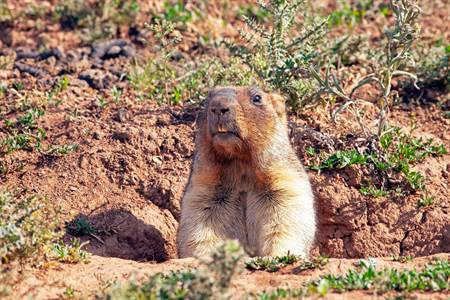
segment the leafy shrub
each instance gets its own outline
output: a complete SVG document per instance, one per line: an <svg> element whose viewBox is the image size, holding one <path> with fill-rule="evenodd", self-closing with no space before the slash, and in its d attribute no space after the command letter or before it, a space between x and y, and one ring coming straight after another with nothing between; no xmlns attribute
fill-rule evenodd
<svg viewBox="0 0 450 300"><path fill-rule="evenodd" d="M169 22L176 23L186 23L192 20L192 16L193 14L190 10L186 8L186 6L182 0L178 0L174 1L165 1L163 5L165 11L164 12L160 17Z"/></svg>
<svg viewBox="0 0 450 300"><path fill-rule="evenodd" d="M84 0L70 0L68 1L62 1L56 5L55 10L55 14L59 20L60 24L63 29L68 29L72 30L80 27L84 27L88 25L88 20L92 12L86 4Z"/></svg>
<svg viewBox="0 0 450 300"><path fill-rule="evenodd" d="M42 258L49 248L61 235L57 230L60 225L59 218L60 212L49 203L46 198L37 195L21 198L15 196L7 191L4 190L0 192L0 263L2 264L17 259L29 261L33 259Z"/></svg>
<svg viewBox="0 0 450 300"><path fill-rule="evenodd" d="M439 45L443 42L438 41L436 46L428 47L424 46L419 48L414 51L413 55L417 63L414 69L418 78L418 86L421 88L441 88L445 91L450 91L450 45L445 45L447 44Z"/></svg>

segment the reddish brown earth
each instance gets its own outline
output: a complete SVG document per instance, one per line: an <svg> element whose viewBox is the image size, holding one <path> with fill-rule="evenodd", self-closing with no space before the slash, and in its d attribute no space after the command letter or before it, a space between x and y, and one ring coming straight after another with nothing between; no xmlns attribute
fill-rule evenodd
<svg viewBox="0 0 450 300"><path fill-rule="evenodd" d="M78 151L59 157L34 152L18 151L9 156L13 166L24 166L0 179L1 187L31 191L45 195L56 205L62 206L66 212L66 222L83 215L98 229L96 237L83 237L90 242L85 248L93 254L92 263L87 265L63 265L38 275L20 287L21 292L32 291L43 297L55 297L64 286L73 285L92 290L108 279L115 277L124 279L134 271L161 271L189 266L196 262L172 260L160 265L140 261L165 261L176 258L175 236L180 212L180 201L189 172L194 146L195 119L199 109L188 105L181 107L159 106L152 102L137 102L135 93L121 75L128 73L131 59L148 55L147 50L132 42L132 37L123 34L130 55L111 58L98 54L102 47L81 46L75 33L61 31L57 25L50 26L43 32L33 32L33 24L16 24L10 35L11 41L3 39L1 52L15 57L15 67L0 72L0 83L10 84L19 80L26 85L22 93L9 93L0 101L0 105L12 105L26 98L33 102L45 101L44 93L64 74L70 79L70 87L59 96L64 101L57 107L49 105L38 124L48 132L43 147L75 143L79 145ZM309 172L316 199L319 220L317 242L312 254L325 254L335 258L327 269L331 272L339 272L349 267L353 261L347 258L386 257L393 255L425 256L450 252L450 154L439 157L430 157L415 167L426 175L426 187L435 200L433 207L421 208L416 205L420 195L374 198L362 195L358 190L361 184L362 169L353 168L339 172ZM357 125L349 115L344 114L337 124L332 123L322 107L291 118L292 142L302 160L306 160L305 150L309 145L319 149L327 149L327 142L317 132L332 137L334 145L347 139ZM392 113L392 123L406 129L414 118L418 128L414 135L429 137L450 149L450 120L443 117L442 110L434 104L416 106L397 107ZM297 275L294 267L273 275L247 272L236 280L236 285L243 284L251 290L262 280L265 286L279 286L321 274L321 270ZM22 54L37 50L43 37L49 48L56 47L60 54L46 58L23 58ZM123 89L121 104L110 103L105 109L97 104L100 94L111 100L108 91L114 85ZM367 105L368 116L377 113L372 104ZM216 35L224 34L230 27L216 28ZM52 290L40 289L41 285L52 286ZM429 258L417 259L418 265ZM0 138L5 134L0 125ZM425 22L431 22L427 16Z"/></svg>
<svg viewBox="0 0 450 300"><path fill-rule="evenodd" d="M146 275L183 269L191 269L198 266L198 262L193 259L177 259L158 264L147 262L138 262L114 258L108 258L97 256L93 256L89 264L66 265L64 264L56 266L49 272L35 272L27 277L22 285L17 290L17 295L34 294L37 299L60 299L66 287L71 286L76 292L77 297L87 296L100 292L114 281L122 282L132 278L138 281L145 279ZM357 259L330 259L329 263L321 269L300 271L299 262L274 273L270 273L263 271L243 271L232 279L231 288L238 292L233 295L232 299L243 299L243 290L252 296L262 291L273 291L279 288L301 288L302 284L326 274L331 274L335 275L344 274L356 267ZM386 268L407 269L420 268L435 259L450 259L449 254L441 254L416 259L412 262L404 263L394 262L389 258L377 258L377 267L381 269ZM352 291L344 294L334 293L328 293L323 299L379 299L380 295L365 291ZM409 293L410 299L432 299L441 300L448 299L448 295L436 293ZM385 299L396 295L393 293L384 293ZM316 296L309 299L317 299Z"/></svg>

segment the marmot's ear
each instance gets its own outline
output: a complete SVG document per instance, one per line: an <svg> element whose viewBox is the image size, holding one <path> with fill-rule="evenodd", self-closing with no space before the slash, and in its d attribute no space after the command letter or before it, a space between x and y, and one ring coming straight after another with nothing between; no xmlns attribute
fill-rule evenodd
<svg viewBox="0 0 450 300"><path fill-rule="evenodd" d="M274 93L272 93L271 95L270 93L272 104L277 114L280 118L285 118L286 114L286 107L285 103L286 101L284 97L278 94Z"/></svg>

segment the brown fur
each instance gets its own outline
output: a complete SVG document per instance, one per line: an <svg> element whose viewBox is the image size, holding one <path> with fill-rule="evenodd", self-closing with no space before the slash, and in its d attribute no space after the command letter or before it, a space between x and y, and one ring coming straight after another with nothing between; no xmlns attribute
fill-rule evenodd
<svg viewBox="0 0 450 300"><path fill-rule="evenodd" d="M224 240L237 238L250 255L282 255L289 251L306 257L314 240L315 228L315 216L313 198L308 179L289 142L284 99L277 94L267 94L255 87L217 88L210 92L204 111L199 114L195 156L189 180L182 202L181 220L177 240L180 257L202 255L206 254ZM261 103L254 104L253 100L255 95L261 96ZM226 111L223 115L218 110Z"/></svg>

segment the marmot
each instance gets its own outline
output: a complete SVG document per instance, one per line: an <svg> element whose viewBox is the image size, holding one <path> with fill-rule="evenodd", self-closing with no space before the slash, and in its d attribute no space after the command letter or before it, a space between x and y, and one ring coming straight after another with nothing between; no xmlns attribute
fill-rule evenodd
<svg viewBox="0 0 450 300"><path fill-rule="evenodd" d="M285 101L280 95L263 92L259 87L219 87L210 91L204 110L198 116L197 123L196 146L189 181L186 187L182 201L181 216L177 237L178 252L179 257L202 256L207 254L224 240L237 239L249 256L275 256L284 255L289 252L306 258L314 241L316 228L314 201L309 180L289 141Z"/></svg>

